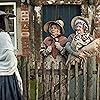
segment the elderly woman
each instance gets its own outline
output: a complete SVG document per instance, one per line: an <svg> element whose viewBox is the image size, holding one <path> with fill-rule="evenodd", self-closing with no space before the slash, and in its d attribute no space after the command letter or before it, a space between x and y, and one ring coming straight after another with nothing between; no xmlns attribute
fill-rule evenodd
<svg viewBox="0 0 100 100"><path fill-rule="evenodd" d="M41 48L40 53L42 54L44 62L43 61L44 65L43 63L44 67L45 72L46 71L44 74L44 90L46 94L50 89L52 92L51 93L51 97L50 95L46 97L45 96L45 100L51 100L52 97L53 99L54 100L59 100L60 97L61 99L62 100L66 100L66 89L62 84L61 87L61 94L58 89L59 89L59 88L56 90L53 89L53 92L52 89L53 88L63 79L62 78L64 78L66 76L63 72L63 74L59 73L60 71L60 69L65 69L65 66L64 66L66 59L65 55L62 53L62 49L65 45L67 41L67 39L64 35L64 30L63 25L64 27L64 22L61 20L57 20L55 21L51 21L47 22L44 26L44 30L45 32L49 32L50 34L50 36L46 37L43 42ZM61 80L59 80L60 78L61 78Z"/></svg>
<svg viewBox="0 0 100 100"><path fill-rule="evenodd" d="M14 48L10 37L7 31L8 27L8 18L10 17L14 17L14 15L8 14L4 13L6 12L0 11L0 100L23 100L22 95L22 81L17 68L17 61L16 57L14 53Z"/></svg>
<svg viewBox="0 0 100 100"><path fill-rule="evenodd" d="M79 56L79 55L78 51L84 47L85 46L86 46L94 40L93 36L90 34L89 29L89 25L88 20L80 16L77 16L73 18L71 22L71 27L72 25L73 30L75 30L75 32L71 34L68 38L69 43L68 41L65 48L68 49L69 49L68 52L73 55L75 56ZM80 57L83 57L81 55L80 53ZM83 56L85 56L84 53Z"/></svg>
<svg viewBox="0 0 100 100"><path fill-rule="evenodd" d="M80 70L84 69L81 67L84 62L81 61L85 61L81 59L87 58L87 86L87 100L95 100L96 97L92 95L95 94L93 91L93 84L94 86L93 82L94 78L93 77L93 70L96 70L96 63L94 55L96 51L97 52L98 51L97 48L100 40L98 39L94 40L93 36L90 33L89 24L87 19L83 17L79 16L77 16L72 19L71 24L72 27L75 32L71 34L68 38L68 42L67 42L65 47L64 47L69 53L69 54L68 58L67 63L71 63L72 68L75 68L75 62L78 62L79 71ZM78 98L81 100L83 99L83 77L82 79L83 75L79 76L79 87L78 87L80 92L78 92ZM70 92L70 100L74 100L75 96L75 89L74 91L75 87L74 86L75 82L74 79L72 79L70 84L71 88ZM94 87L94 91L95 92L95 88ZM73 87L74 87L73 90L72 87ZM92 92L90 92L91 90ZM78 58L80 59L77 59Z"/></svg>

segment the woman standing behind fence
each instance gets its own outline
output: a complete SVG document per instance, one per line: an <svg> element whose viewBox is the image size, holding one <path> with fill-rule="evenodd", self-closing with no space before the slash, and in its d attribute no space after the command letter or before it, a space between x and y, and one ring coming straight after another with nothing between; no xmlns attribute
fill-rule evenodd
<svg viewBox="0 0 100 100"><path fill-rule="evenodd" d="M10 17L14 17L14 15L10 14L6 14L5 12L1 11L0 12L0 100L22 100L22 83L17 67L17 60L14 54L14 48L12 44L11 39L7 31L8 27L8 18Z"/></svg>
<svg viewBox="0 0 100 100"><path fill-rule="evenodd" d="M63 25L64 27L64 22L61 20L57 20L55 21L51 21L47 22L44 26L44 30L45 32L49 32L50 34L50 36L46 37L43 42L41 48L40 53L42 54L44 62L44 69L43 67L44 73L44 93L46 94L45 96L45 100L59 100L60 97L61 99L62 100L67 100L65 99L66 95L66 88L62 85L60 84L59 86L58 82L59 84L60 82L65 75L64 74L61 70L61 69L65 69L64 63L65 65L66 58L62 52L62 49L65 45L67 41L67 39L64 35L64 30ZM50 94L48 96L48 92L49 90ZM56 88L57 85L58 83L58 89ZM59 72L61 71L63 74L63 75ZM59 87L61 85L61 90Z"/></svg>
<svg viewBox="0 0 100 100"><path fill-rule="evenodd" d="M79 70L83 70L84 68L81 67L83 66L83 63L85 63L83 62L84 60L82 60L82 59L89 58L87 59L87 69L86 70L87 70L87 83L83 83L83 80L86 79L86 76L84 77L84 79L82 78L83 76L80 76L80 77L78 76L78 78L79 80L78 81L79 83L78 83L78 87L74 87L75 82L74 79L71 80L72 82L71 82L71 88L70 88L71 90L70 91L69 95L70 95L70 99L67 100L74 100L74 98L78 98L79 100L82 100L83 98L86 98L86 100L95 100L96 96L93 95L95 94L96 88L93 88L93 85L95 87L94 85L96 85L96 83L95 83L96 81L94 80L94 78L93 78L95 76L93 75L93 70L96 70L96 61L95 61L95 57L94 57L93 53L96 52L96 46L98 46L96 43L99 43L98 40L96 40L94 41L94 39L93 36L90 34L90 31L89 31L89 23L88 23L88 20L83 17L79 16L74 17L71 22L71 25L73 29L75 32L68 37L68 40L69 42L67 42L66 46L65 46L65 48L70 53L69 55L71 55L68 57L67 63L69 62L69 63L71 63L72 66L74 66L75 69L75 62L78 62L79 64L78 64L78 68ZM78 90L77 93L75 93L75 88L78 88ZM84 90L84 88L86 88L87 89L87 91ZM76 59L73 56L75 56L76 58L79 58L79 59ZM87 94L86 96L84 93L86 92ZM72 87L74 87L74 89L71 89ZM84 87L84 84L85 84L85 87ZM77 94L76 96L75 94ZM84 94L84 97L83 94ZM81 59L79 60L79 59ZM79 74L79 72L78 73ZM83 72L83 73L85 73ZM86 87L86 86L88 86ZM95 44L95 45L94 44ZM72 55L72 56L71 56ZM74 59L73 59L74 58ZM86 67L86 66L85 67ZM76 82L77 83L77 82ZM94 82L94 83L93 83ZM87 84L87 85L86 84ZM74 93L75 93L75 94Z"/></svg>

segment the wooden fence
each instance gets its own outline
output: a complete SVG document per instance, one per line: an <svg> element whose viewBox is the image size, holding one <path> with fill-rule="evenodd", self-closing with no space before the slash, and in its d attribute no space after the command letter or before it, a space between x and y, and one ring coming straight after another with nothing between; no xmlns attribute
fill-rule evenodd
<svg viewBox="0 0 100 100"><path fill-rule="evenodd" d="M33 73L35 82L34 81L35 86L35 90L34 88L35 93L35 100L99 100L100 95L99 90L99 74L100 76L99 72L100 68L99 62L97 65L96 63L96 70L94 71L93 72L92 67L87 65L87 60L84 60L82 66L79 66L79 64L76 60L75 62L75 66L72 66L72 64L70 62L65 65L66 66L65 69L62 69L62 62L60 62L59 67L59 69L54 69L52 66L53 62L51 65L51 68L49 69L45 69L43 64L41 64L42 66L38 69L37 63L35 63L35 69L33 69ZM23 79L24 95L25 100L34 100L34 99L30 99L30 90L29 88L30 84L28 80L29 80L30 75L28 71L28 61L22 57L21 58L20 60L23 62L21 66L22 66L21 74ZM46 75L48 75L50 79L49 80L49 88L45 88L45 79ZM58 80L55 85L54 81L55 75L59 76L58 77ZM74 88L74 93L72 95L74 94L73 98L71 95L71 90L73 90ZM75 80L72 83L75 84L71 86L70 84L73 79ZM81 85L80 82L80 75L82 79ZM55 95L57 91L58 97L57 95L57 99ZM81 90L80 88L80 84L82 88ZM91 92L91 88L92 90L94 92ZM61 88L64 87L63 89ZM64 93L62 92L65 91Z"/></svg>

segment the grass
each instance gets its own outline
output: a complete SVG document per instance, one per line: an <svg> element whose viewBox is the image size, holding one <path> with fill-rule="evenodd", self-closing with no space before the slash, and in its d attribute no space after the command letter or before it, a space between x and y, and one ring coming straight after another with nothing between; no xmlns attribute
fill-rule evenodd
<svg viewBox="0 0 100 100"><path fill-rule="evenodd" d="M30 80L30 85L31 89L30 87L30 93L31 99L29 100L35 100L35 87L34 80Z"/></svg>
<svg viewBox="0 0 100 100"><path fill-rule="evenodd" d="M31 99L29 100L35 100L35 79L31 80L30 81L30 93ZM38 95L42 94L41 93L41 86L39 81L38 88Z"/></svg>

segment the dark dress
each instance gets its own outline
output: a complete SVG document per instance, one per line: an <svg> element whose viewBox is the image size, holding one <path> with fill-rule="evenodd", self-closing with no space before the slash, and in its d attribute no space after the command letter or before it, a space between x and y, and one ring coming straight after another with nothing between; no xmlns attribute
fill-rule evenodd
<svg viewBox="0 0 100 100"><path fill-rule="evenodd" d="M0 76L0 100L23 100L22 96L20 92L20 88L19 87L17 78L15 74L15 72L13 75L7 76Z"/></svg>

